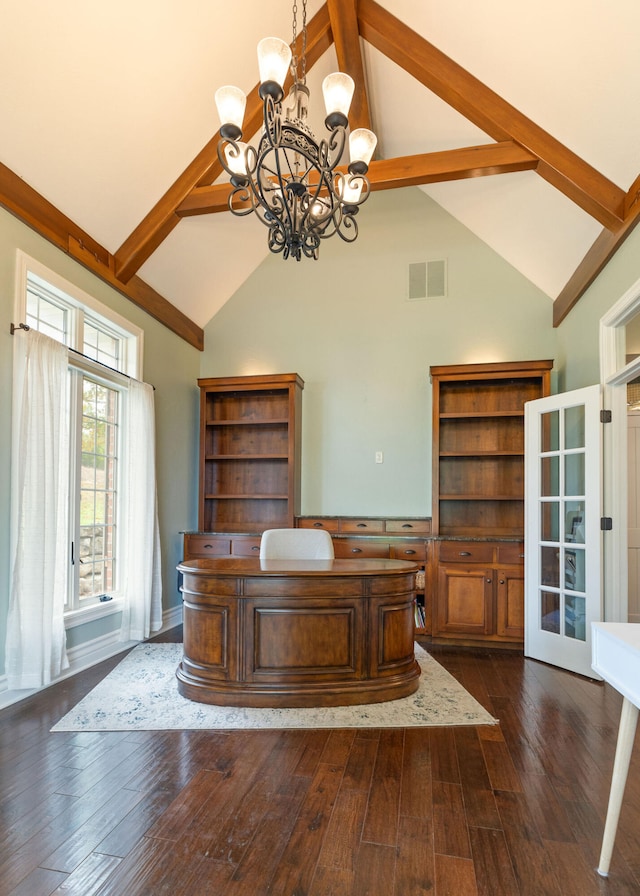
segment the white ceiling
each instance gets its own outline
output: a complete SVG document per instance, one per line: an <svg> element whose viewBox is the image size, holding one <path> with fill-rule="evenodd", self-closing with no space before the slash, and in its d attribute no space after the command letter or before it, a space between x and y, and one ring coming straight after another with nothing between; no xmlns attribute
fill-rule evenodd
<svg viewBox="0 0 640 896"><path fill-rule="evenodd" d="M289 0L246 0L232 4L201 0L55 0L3 0L0 17L0 160L113 254L219 128L213 98L217 86L231 82L249 91L258 80L255 45L270 33L290 41L292 12ZM640 170L640 82L636 45L640 34L640 2L632 0L543 0L531 5L508 0L379 0L380 4L627 192ZM554 299L602 229L599 224L532 171L437 184L421 188ZM197 324L203 327L267 254L265 229L257 221L216 214L182 220L141 268L138 275ZM491 142L489 138L370 46L362 44L369 100L381 157L388 158ZM309 74L312 109L321 105L320 78L337 66L333 46ZM308 0L308 19L321 7L321 0ZM320 108L311 123L324 117Z"/></svg>

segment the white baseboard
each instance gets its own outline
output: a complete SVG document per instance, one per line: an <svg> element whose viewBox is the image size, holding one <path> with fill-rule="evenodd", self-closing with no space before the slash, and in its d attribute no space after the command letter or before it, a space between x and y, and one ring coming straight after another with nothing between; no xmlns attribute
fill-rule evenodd
<svg viewBox="0 0 640 896"><path fill-rule="evenodd" d="M57 678L50 684L55 684L135 646L139 642L131 641L125 642L118 640L119 632L115 631L86 642L68 650L69 667ZM0 676L0 710L27 698L45 688L17 691L8 689L6 673ZM154 636L171 629L182 623L182 605L163 612L163 624L159 632L155 632Z"/></svg>

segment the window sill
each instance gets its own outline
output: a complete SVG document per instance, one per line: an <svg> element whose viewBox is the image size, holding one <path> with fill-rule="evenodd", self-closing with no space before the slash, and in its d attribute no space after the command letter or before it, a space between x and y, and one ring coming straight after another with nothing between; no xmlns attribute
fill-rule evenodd
<svg viewBox="0 0 640 896"><path fill-rule="evenodd" d="M122 612L124 605L124 600L121 598L114 598L110 601L94 604L90 606L66 612L64 616L65 629L69 629Z"/></svg>

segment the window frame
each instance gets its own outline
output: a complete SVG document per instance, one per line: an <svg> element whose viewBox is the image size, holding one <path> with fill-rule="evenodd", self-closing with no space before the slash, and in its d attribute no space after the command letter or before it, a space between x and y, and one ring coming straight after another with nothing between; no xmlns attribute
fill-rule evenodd
<svg viewBox="0 0 640 896"><path fill-rule="evenodd" d="M53 303L60 302L69 312L69 325L66 345L69 349L70 394L85 375L122 394L120 415L119 464L123 464L125 449L122 434L127 425L127 403L125 399L130 377L142 379L144 331L77 286L20 250L17 249L14 310L16 322L27 322L27 291L31 277L45 293L50 293ZM120 372L83 354L85 321L98 323L122 340L123 352ZM121 612L123 608L123 595L114 589L111 601L100 602L97 598L85 606L80 606L78 593L74 593L76 605L65 610L65 628L68 629ZM72 472L71 479L77 489L80 459L75 442L71 457ZM122 556L122 544L126 534L126 520L117 526L117 555ZM70 412L70 435L74 435L77 422L77 407ZM76 519L69 534L69 542L77 540ZM77 574L75 569L70 577L74 580L74 592L77 587ZM119 501L122 507L124 497L121 491ZM76 516L72 507L71 517Z"/></svg>

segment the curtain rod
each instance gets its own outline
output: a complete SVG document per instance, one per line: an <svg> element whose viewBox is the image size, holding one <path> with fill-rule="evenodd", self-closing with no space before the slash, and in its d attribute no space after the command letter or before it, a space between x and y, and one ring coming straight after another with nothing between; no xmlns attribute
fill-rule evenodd
<svg viewBox="0 0 640 896"><path fill-rule="evenodd" d="M69 351L96 364L97 364L106 369L125 377L130 380L134 378L127 374L114 368L71 347L67 347ZM31 327L21 321L20 323L16 325L12 323L10 325L10 332L13 336L17 330L31 331ZM154 392L156 387L152 385Z"/></svg>

